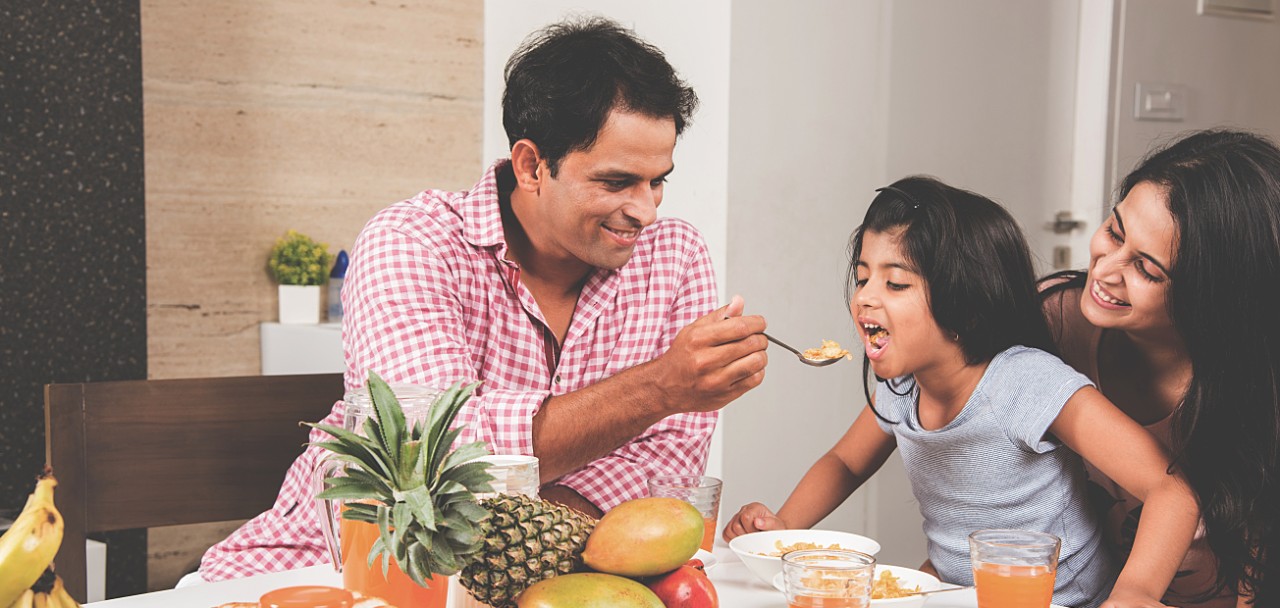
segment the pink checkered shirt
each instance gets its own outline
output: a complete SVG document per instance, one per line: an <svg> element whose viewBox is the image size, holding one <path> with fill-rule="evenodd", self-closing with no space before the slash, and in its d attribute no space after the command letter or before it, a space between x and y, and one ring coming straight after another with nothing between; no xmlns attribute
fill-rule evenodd
<svg viewBox="0 0 1280 608"><path fill-rule="evenodd" d="M371 369L390 382L442 387L458 381L483 381L477 394L460 413L458 422L467 426L459 441L483 440L498 454L532 454L532 418L547 398L586 387L665 352L679 330L716 306L714 278L706 246L696 230L683 221L663 217L643 232L627 265L615 271L597 270L586 280L556 365L549 356L547 325L529 290L519 282L519 266L504 258L507 249L500 216L496 172L507 168L507 161L498 161L469 192L426 191L381 211L366 225L356 243L342 293L347 390L359 388ZM292 465L273 508L251 520L203 555L201 577L212 581L304 567L329 561L316 514L312 473L322 450L309 447ZM717 416L715 412L674 415L663 420L623 446L554 482L576 491L603 510L646 493L645 479L659 473L702 474ZM342 426L343 402L338 402L324 423ZM312 441L328 437L313 430Z"/></svg>

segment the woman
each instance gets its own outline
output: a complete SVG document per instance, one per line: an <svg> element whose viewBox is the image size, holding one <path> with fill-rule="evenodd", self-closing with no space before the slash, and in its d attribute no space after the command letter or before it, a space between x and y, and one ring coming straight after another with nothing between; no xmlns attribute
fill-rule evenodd
<svg viewBox="0 0 1280 608"><path fill-rule="evenodd" d="M1063 359L1092 380L1119 408L1165 442L1202 502L1203 526L1164 602L1178 606L1280 606L1280 558L1268 554L1280 545L1276 526L1280 516L1280 478L1277 473L1280 432L1280 149L1263 137L1241 131L1199 131L1151 153L1121 184L1120 201L1091 240L1088 273L1060 273L1044 280L1045 308ZM1123 555L1131 545L1140 505L1099 474L1094 478L1111 496L1103 496L1109 540Z"/></svg>

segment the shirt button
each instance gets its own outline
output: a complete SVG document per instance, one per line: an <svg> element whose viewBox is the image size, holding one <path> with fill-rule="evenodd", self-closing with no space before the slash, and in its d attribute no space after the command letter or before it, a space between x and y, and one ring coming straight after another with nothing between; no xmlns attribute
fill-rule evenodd
<svg viewBox="0 0 1280 608"><path fill-rule="evenodd" d="M556 384L560 384L561 382L561 376L557 374L554 379L554 381Z"/></svg>

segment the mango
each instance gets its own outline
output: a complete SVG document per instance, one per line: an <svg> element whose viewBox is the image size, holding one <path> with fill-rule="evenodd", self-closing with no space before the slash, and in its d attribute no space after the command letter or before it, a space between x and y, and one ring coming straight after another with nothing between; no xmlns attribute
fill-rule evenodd
<svg viewBox="0 0 1280 608"><path fill-rule="evenodd" d="M634 499L618 505L603 516L589 536L582 556L586 565L596 571L628 577L644 577L667 573L686 563L698 550L704 533L705 525L701 513L689 503L673 498L659 497Z"/></svg>
<svg viewBox="0 0 1280 608"><path fill-rule="evenodd" d="M628 578L600 573L576 573L556 576L539 582L526 589L517 599L517 608L664 608L662 601L644 585Z"/></svg>

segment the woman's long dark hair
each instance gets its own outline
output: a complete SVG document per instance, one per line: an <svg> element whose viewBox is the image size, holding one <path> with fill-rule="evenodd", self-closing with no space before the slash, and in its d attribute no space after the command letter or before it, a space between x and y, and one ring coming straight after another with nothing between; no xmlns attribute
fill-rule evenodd
<svg viewBox="0 0 1280 608"><path fill-rule="evenodd" d="M968 364L982 363L1016 344L1055 352L1037 292L1035 274L1026 240L1015 220L1003 207L986 197L947 185L930 177L912 175L883 188L871 204L862 223L852 234L846 292L851 298L856 279L856 267L866 232L903 231L900 237L904 256L929 286L928 300L931 313L942 330L955 334ZM864 358L864 391L870 404L869 361Z"/></svg>
<svg viewBox="0 0 1280 608"><path fill-rule="evenodd" d="M1280 555L1270 555L1280 544L1280 491L1277 470L1280 457L1280 148L1264 137L1240 131L1214 130L1196 132L1152 153L1121 183L1120 201L1140 182L1162 187L1178 230L1175 258L1170 269L1169 312L1187 349L1193 374L1183 401L1172 417L1174 459L1199 497L1209 544L1219 561L1218 590L1241 588L1256 606L1280 606Z"/></svg>

